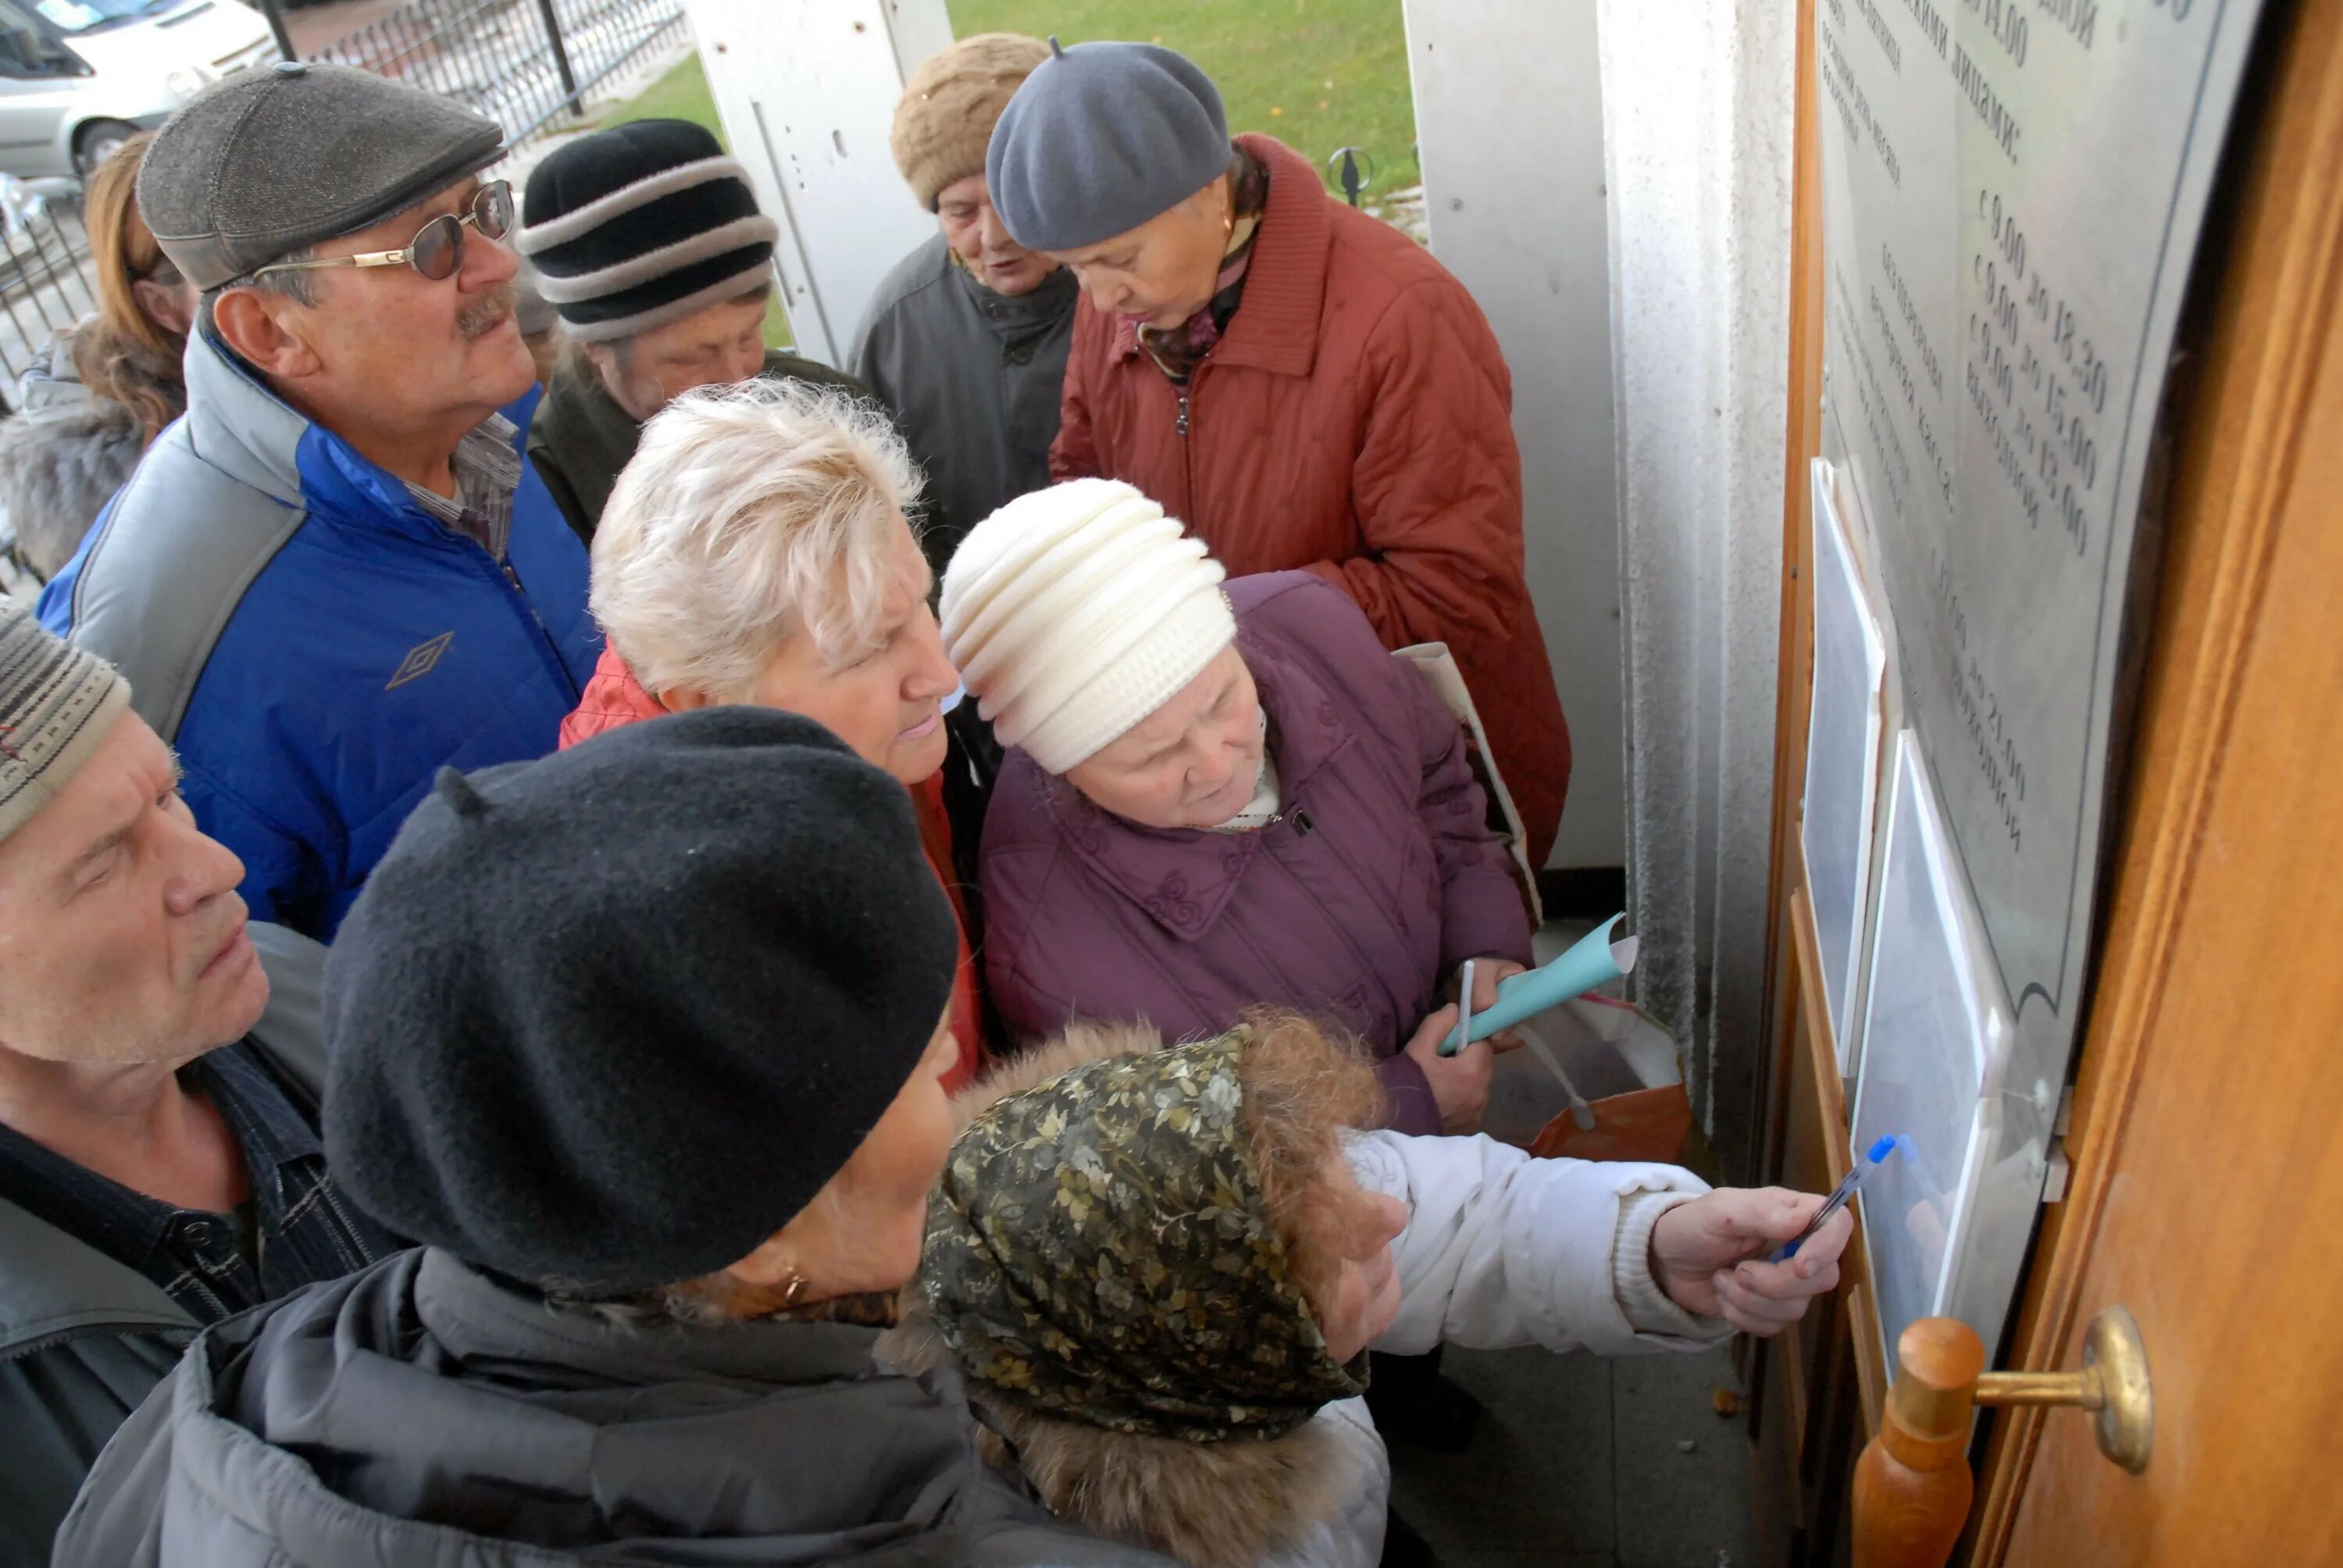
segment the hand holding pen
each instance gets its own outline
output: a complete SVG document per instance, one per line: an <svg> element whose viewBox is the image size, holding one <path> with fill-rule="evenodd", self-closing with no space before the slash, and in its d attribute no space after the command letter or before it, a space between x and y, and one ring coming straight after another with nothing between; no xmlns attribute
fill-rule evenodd
<svg viewBox="0 0 2343 1568"><path fill-rule="evenodd" d="M1824 1195L1768 1189L1718 1189L1666 1211L1654 1227L1648 1250L1652 1278L1673 1302L1695 1315L1723 1319L1737 1329L1764 1338L1778 1333L1802 1318L1811 1300L1837 1288L1839 1259L1852 1234L1852 1215L1835 1211L1802 1242L1797 1257L1775 1262L1767 1257L1783 1243L1805 1234L1828 1200Z"/></svg>
<svg viewBox="0 0 2343 1568"><path fill-rule="evenodd" d="M1906 1142L1897 1135L1886 1135L1876 1139L1862 1157L1854 1161L1848 1173L1838 1182L1804 1231L1787 1241L1768 1260L1776 1263L1796 1256L1802 1245L1851 1199L1861 1184Z"/></svg>

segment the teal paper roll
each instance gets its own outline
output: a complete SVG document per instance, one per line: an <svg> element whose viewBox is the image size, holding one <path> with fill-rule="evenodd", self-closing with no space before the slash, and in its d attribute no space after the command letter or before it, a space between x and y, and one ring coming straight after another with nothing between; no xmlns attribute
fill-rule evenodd
<svg viewBox="0 0 2343 1568"><path fill-rule="evenodd" d="M1597 986L1619 979L1633 969L1639 940L1632 935L1614 940L1612 934L1625 919L1624 912L1614 917L1548 964L1500 981L1493 1006L1471 1019L1471 1039L1476 1041L1551 1009ZM1440 1048L1443 1056L1454 1055L1465 1042L1453 1029Z"/></svg>

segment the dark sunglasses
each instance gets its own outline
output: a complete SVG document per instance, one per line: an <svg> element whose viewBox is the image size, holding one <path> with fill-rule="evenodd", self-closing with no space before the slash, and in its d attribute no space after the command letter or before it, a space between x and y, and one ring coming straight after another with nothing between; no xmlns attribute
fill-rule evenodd
<svg viewBox="0 0 2343 1568"><path fill-rule="evenodd" d="M454 276L463 263L465 243L464 226L472 225L487 239L501 240L512 230L515 210L510 182L500 179L481 186L465 215L443 215L427 222L406 248L312 260L274 264L254 270L254 278L272 272L347 266L372 267L407 265L426 279L439 281Z"/></svg>

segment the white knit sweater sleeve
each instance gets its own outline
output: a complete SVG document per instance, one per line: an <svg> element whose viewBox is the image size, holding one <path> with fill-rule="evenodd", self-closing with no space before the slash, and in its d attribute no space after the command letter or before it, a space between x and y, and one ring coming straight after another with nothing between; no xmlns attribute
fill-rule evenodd
<svg viewBox="0 0 2343 1568"><path fill-rule="evenodd" d="M1704 1181L1682 1169L1662 1164L1537 1159L1488 1138L1414 1137L1382 1131L1348 1135L1345 1152L1363 1186L1405 1201L1411 1220L1392 1248L1403 1298L1395 1321L1372 1348L1401 1354L1421 1353L1444 1342L1477 1349L1536 1343L1556 1351L1583 1348L1601 1353L1705 1347L1730 1334L1729 1324L1690 1315L1667 1299L1648 1272L1650 1229L1665 1211L1709 1190Z"/></svg>

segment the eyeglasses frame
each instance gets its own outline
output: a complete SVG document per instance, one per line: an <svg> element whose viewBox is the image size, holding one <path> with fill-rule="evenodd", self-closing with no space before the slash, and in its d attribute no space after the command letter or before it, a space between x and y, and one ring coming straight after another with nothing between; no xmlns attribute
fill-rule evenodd
<svg viewBox="0 0 2343 1568"><path fill-rule="evenodd" d="M512 204L510 181L500 179L483 184L477 191L468 210L458 214L442 214L427 222L405 248L354 254L350 256L271 264L255 269L247 276L252 281L274 272L344 267L364 268L413 265L413 256L426 230L446 219L453 218L457 225L456 264L446 278L431 279L417 266L417 275L430 281L448 281L463 266L463 228L466 225L478 230L482 205L500 187L508 206ZM502 236L483 236L495 242ZM506 233L512 231L508 219Z"/></svg>

